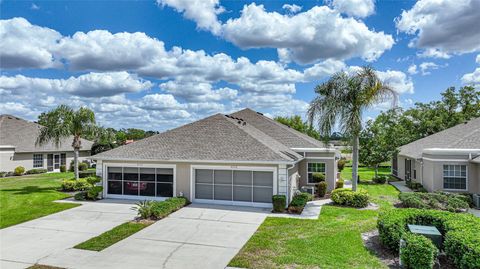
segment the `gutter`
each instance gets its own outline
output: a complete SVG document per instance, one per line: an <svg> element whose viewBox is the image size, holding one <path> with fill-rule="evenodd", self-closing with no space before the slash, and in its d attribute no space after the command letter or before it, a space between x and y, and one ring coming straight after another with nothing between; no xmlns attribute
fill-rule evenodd
<svg viewBox="0 0 480 269"><path fill-rule="evenodd" d="M465 149L447 148L428 148L423 150L423 153L434 155L441 155L460 154L479 154L480 156L480 149Z"/></svg>
<svg viewBox="0 0 480 269"><path fill-rule="evenodd" d="M109 161L116 162L114 161L128 162L168 162L191 163L228 163L251 164L270 164L272 165L279 164L293 165L304 159L300 159L296 161L251 161L229 160L186 160L172 159L168 160L160 159L130 159L126 158L120 159L90 156L85 159L94 160Z"/></svg>

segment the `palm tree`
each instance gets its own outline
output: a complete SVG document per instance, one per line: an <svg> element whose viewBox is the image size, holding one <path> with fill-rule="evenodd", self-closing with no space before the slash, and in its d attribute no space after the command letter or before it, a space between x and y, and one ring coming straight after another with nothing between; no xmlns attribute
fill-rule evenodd
<svg viewBox="0 0 480 269"><path fill-rule="evenodd" d="M78 164L79 151L81 148L81 136L93 136L97 130L94 112L88 108L82 107L77 110L75 110L66 105L61 105L43 115L42 127L36 141L36 144L41 146L47 143L52 142L58 147L63 139L73 136L72 146L74 150L74 164L75 178L79 179Z"/></svg>
<svg viewBox="0 0 480 269"><path fill-rule="evenodd" d="M352 188L355 192L357 188L358 172L359 140L359 136L362 129L362 118L364 111L376 104L392 97L394 106L397 100L397 94L386 84L382 83L376 74L374 69L369 66L364 66L359 71L352 75L342 72L336 73L326 82L315 87L315 92L317 95L310 104L307 114L309 123L317 122L321 136L328 139L334 127L338 126L340 131L352 139L353 154L352 167Z"/></svg>

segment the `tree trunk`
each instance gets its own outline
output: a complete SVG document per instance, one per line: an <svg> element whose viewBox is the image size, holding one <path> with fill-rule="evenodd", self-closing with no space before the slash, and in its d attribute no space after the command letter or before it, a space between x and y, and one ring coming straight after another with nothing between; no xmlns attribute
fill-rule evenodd
<svg viewBox="0 0 480 269"><path fill-rule="evenodd" d="M358 147L359 143L359 139L358 135L353 137L352 156L352 190L355 191L357 190L358 176L358 165L359 149Z"/></svg>
<svg viewBox="0 0 480 269"><path fill-rule="evenodd" d="M79 171L78 162L79 152L79 148L74 148L74 167L75 179L78 180L79 178Z"/></svg>

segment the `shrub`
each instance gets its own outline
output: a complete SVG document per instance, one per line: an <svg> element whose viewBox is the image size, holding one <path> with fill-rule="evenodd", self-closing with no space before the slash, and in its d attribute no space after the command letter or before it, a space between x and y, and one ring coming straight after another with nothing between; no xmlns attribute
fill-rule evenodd
<svg viewBox="0 0 480 269"><path fill-rule="evenodd" d="M322 173L316 172L312 174L312 178L314 182L318 183L324 181L325 181L325 175Z"/></svg>
<svg viewBox="0 0 480 269"><path fill-rule="evenodd" d="M352 207L361 208L368 206L369 198L369 197L368 193L364 190L353 191L350 189L340 188L342 189L335 189L332 193L331 198L334 203L338 205L348 206Z"/></svg>
<svg viewBox="0 0 480 269"><path fill-rule="evenodd" d="M71 160L70 164L69 169L70 172L74 172L74 160Z"/></svg>
<svg viewBox="0 0 480 269"><path fill-rule="evenodd" d="M326 193L327 189L327 184L328 186L327 182L323 181L317 184L317 190L319 197L324 197Z"/></svg>
<svg viewBox="0 0 480 269"><path fill-rule="evenodd" d="M89 176L91 177L86 177L85 179L90 185L94 186L101 181L101 178L96 176Z"/></svg>
<svg viewBox="0 0 480 269"><path fill-rule="evenodd" d="M74 199L76 200L83 201L87 199L87 193L86 191L82 191L80 192L79 192L74 195Z"/></svg>
<svg viewBox="0 0 480 269"><path fill-rule="evenodd" d="M0 172L0 178L6 177L8 173L6 172Z"/></svg>
<svg viewBox="0 0 480 269"><path fill-rule="evenodd" d="M79 171L84 171L88 170L88 164L83 162L81 163L79 163L78 167Z"/></svg>
<svg viewBox="0 0 480 269"><path fill-rule="evenodd" d="M60 168L60 172L64 173L65 171L66 173L66 166L65 165L61 165Z"/></svg>
<svg viewBox="0 0 480 269"><path fill-rule="evenodd" d="M406 186L415 191L419 190L424 189L423 185L421 183L415 182L410 180L406 182Z"/></svg>
<svg viewBox="0 0 480 269"><path fill-rule="evenodd" d="M339 172L340 172L344 169L346 162L346 160L344 159L340 159L337 163L337 167Z"/></svg>
<svg viewBox="0 0 480 269"><path fill-rule="evenodd" d="M90 167L90 162L86 160L83 161L79 164L85 164L87 167L88 170Z"/></svg>
<svg viewBox="0 0 480 269"><path fill-rule="evenodd" d="M400 239L408 232L407 224L426 225L434 225L444 236L443 249L447 255L459 269L469 269L480 268L480 233L478 233L478 227L480 227L480 219L470 214L460 214L435 210L410 209L394 209L381 212L377 221L377 227L379 231L380 240L384 246L394 251L398 251Z"/></svg>
<svg viewBox="0 0 480 269"><path fill-rule="evenodd" d="M88 183L85 179L77 179L79 180L71 179L65 179L67 180L63 180L61 186L62 191L83 191L88 189L92 187L92 185Z"/></svg>
<svg viewBox="0 0 480 269"><path fill-rule="evenodd" d="M404 207L412 208L425 209L431 209L444 210L454 212L463 212L468 210L469 205L464 199L462 195L452 194L447 194L439 192L435 193L425 193L416 192L412 193L400 193L399 198L402 203Z"/></svg>
<svg viewBox="0 0 480 269"><path fill-rule="evenodd" d="M344 187L344 180L340 179L336 181L336 184L335 189L340 189Z"/></svg>
<svg viewBox="0 0 480 269"><path fill-rule="evenodd" d="M286 207L286 196L284 195L274 195L272 196L273 212L284 212Z"/></svg>
<svg viewBox="0 0 480 269"><path fill-rule="evenodd" d="M185 206L190 203L187 198L183 197L173 197L168 199L164 201L148 201L138 202L132 209L136 210L139 218L144 219L154 219L154 220L163 218Z"/></svg>
<svg viewBox="0 0 480 269"><path fill-rule="evenodd" d="M438 254L438 250L432 242L431 240L423 236L410 233L405 233L402 238L404 241L405 245L401 247L400 253L400 258L402 262L403 268L410 269L429 269L433 268L436 258Z"/></svg>
<svg viewBox="0 0 480 269"><path fill-rule="evenodd" d="M96 176L96 171L90 171L86 170L88 171L80 171L79 174L79 178L83 178L92 177Z"/></svg>
<svg viewBox="0 0 480 269"><path fill-rule="evenodd" d="M378 184L385 184L387 181L388 177L386 176L379 176L375 177L371 180L374 180L372 181Z"/></svg>
<svg viewBox="0 0 480 269"><path fill-rule="evenodd" d="M30 169L32 170L28 170L24 173L27 174L38 174L45 173L48 171L45 169Z"/></svg>
<svg viewBox="0 0 480 269"><path fill-rule="evenodd" d="M25 172L25 168L23 166L19 166L15 168L14 171L14 175L19 176L24 174Z"/></svg>
<svg viewBox="0 0 480 269"><path fill-rule="evenodd" d="M308 201L311 200L311 195L307 193L301 193L293 196L292 200L289 205L288 208L288 212L290 213L297 214L301 214L301 213L303 210Z"/></svg>
<svg viewBox="0 0 480 269"><path fill-rule="evenodd" d="M103 191L103 187L101 186L94 186L92 187L86 191L86 198L89 200L97 200L99 196L99 194Z"/></svg>

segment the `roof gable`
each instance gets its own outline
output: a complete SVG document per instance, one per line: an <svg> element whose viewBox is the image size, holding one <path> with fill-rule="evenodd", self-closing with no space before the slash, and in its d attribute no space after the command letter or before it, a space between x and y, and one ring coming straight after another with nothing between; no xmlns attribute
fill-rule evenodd
<svg viewBox="0 0 480 269"><path fill-rule="evenodd" d="M58 148L52 143L48 143L42 146L36 146L35 143L42 126L36 123L32 122L10 115L0 115L0 145L7 145L15 147L15 152L45 152L68 151L73 151L71 144L73 140L73 136L67 138L62 140ZM82 139L82 150L90 150L94 142L88 140Z"/></svg>

